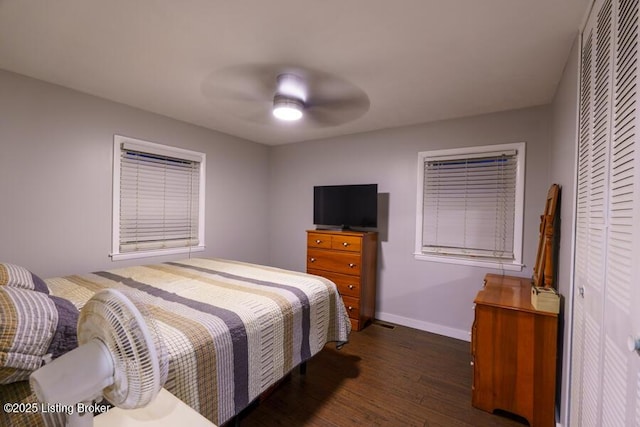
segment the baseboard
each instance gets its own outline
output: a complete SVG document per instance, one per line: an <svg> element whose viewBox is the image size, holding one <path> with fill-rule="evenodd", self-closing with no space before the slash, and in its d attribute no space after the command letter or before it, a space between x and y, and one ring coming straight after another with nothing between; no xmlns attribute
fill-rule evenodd
<svg viewBox="0 0 640 427"><path fill-rule="evenodd" d="M375 317L380 320L429 332L465 341L470 342L470 330L462 330L445 326L438 324L418 320L392 314L378 312Z"/></svg>

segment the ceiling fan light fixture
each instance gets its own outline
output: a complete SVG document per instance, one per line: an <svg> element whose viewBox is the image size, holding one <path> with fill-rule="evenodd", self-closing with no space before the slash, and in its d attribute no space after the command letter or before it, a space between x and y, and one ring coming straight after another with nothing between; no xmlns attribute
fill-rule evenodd
<svg viewBox="0 0 640 427"><path fill-rule="evenodd" d="M273 103L273 108L272 112L275 117L281 120L288 121L294 121L298 120L302 117L303 113L303 103L297 99L286 97L287 96L275 95Z"/></svg>
<svg viewBox="0 0 640 427"><path fill-rule="evenodd" d="M299 100L304 103L306 100L306 89L305 84L300 76L290 73L284 73L277 76L277 95Z"/></svg>

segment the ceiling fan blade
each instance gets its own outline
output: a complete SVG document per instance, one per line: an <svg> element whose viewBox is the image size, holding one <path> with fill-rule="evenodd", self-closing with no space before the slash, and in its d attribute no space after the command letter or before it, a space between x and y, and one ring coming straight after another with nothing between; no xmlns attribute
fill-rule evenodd
<svg viewBox="0 0 640 427"><path fill-rule="evenodd" d="M368 96L363 92L352 97L338 97L334 99L323 97L316 97L310 101L305 111L316 124L320 126L333 126L338 125L352 121L364 115L370 109L370 102Z"/></svg>
<svg viewBox="0 0 640 427"><path fill-rule="evenodd" d="M331 110L322 108L317 108L305 112L305 116L304 117L305 123L313 127L324 127L337 126L344 123L342 116Z"/></svg>
<svg viewBox="0 0 640 427"><path fill-rule="evenodd" d="M270 66L248 64L246 65L230 67L215 71L209 74L204 80L202 84L202 93L214 103L219 99L238 98L250 100L261 100L265 101L273 98L275 91L275 83L277 75L277 71Z"/></svg>
<svg viewBox="0 0 640 427"><path fill-rule="evenodd" d="M202 91L204 96L209 100L215 100L216 102L223 99L226 100L234 100L252 102L264 101L255 91L252 91L247 88L232 87L218 86L212 82L208 82L202 85Z"/></svg>

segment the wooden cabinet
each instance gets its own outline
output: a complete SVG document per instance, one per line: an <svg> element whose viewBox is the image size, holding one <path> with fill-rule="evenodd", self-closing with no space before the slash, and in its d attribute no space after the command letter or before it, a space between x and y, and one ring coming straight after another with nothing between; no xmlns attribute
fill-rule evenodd
<svg viewBox="0 0 640 427"><path fill-rule="evenodd" d="M475 316L472 328L472 341L471 345L473 370L472 403L474 407L490 412L499 409L524 417L532 427L555 427L556 353L558 321L557 314L535 310L531 304L531 279L489 274L485 278L484 288L478 292L475 301Z"/></svg>
<svg viewBox="0 0 640 427"><path fill-rule="evenodd" d="M327 278L336 284L345 304L354 331L358 331L365 327L374 317L375 307L377 244L377 232L340 231L324 230L307 230L307 272Z"/></svg>

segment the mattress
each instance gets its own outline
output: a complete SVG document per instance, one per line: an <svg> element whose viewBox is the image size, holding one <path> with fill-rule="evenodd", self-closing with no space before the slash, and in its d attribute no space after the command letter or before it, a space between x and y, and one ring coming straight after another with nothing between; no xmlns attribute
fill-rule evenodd
<svg viewBox="0 0 640 427"><path fill-rule="evenodd" d="M230 419L299 364L308 360L331 341L341 345L347 341L350 331L350 322L335 285L327 279L303 273L228 260L196 258L176 262L130 267L44 280L53 295L67 299L80 309L95 292L106 288L133 289L146 304L148 311L156 321L169 353L169 373L165 388L214 423L220 425Z"/></svg>

